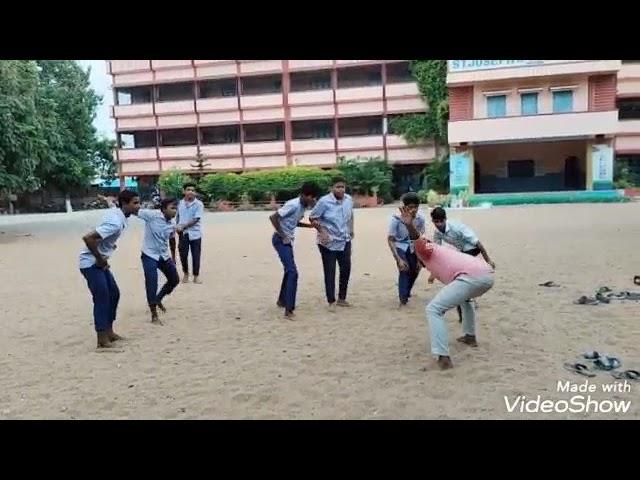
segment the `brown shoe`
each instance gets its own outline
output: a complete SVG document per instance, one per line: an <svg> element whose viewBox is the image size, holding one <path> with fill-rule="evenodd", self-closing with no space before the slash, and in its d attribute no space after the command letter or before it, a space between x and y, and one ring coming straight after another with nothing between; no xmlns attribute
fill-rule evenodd
<svg viewBox="0 0 640 480"><path fill-rule="evenodd" d="M439 356L437 362L438 365L441 370L444 370L453 368L453 364L451 358L448 356Z"/></svg>
<svg viewBox="0 0 640 480"><path fill-rule="evenodd" d="M476 339L476 337L472 335L465 335L456 339L458 340L456 341L463 343L472 347L477 347L478 345Z"/></svg>

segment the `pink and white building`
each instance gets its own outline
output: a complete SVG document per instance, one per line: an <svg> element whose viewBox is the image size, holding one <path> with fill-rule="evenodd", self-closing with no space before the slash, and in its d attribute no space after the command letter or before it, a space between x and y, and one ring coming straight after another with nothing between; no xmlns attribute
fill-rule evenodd
<svg viewBox="0 0 640 480"><path fill-rule="evenodd" d="M451 154L451 187L453 191L467 190L471 193L612 189L614 157L640 170L640 61L602 60L449 60L447 82L449 90L450 121L448 131Z"/></svg>
<svg viewBox="0 0 640 480"><path fill-rule="evenodd" d="M296 165L326 167L335 166L337 157L376 156L385 158L410 174L435 156L433 144L410 146L401 137L388 133L388 120L395 115L425 111L426 106L410 73L408 61L398 60L108 60L107 68L112 77L114 100L112 111L119 143L117 153L119 178L136 177L144 181L172 168L191 172L196 159L203 158L206 172L241 171Z"/></svg>

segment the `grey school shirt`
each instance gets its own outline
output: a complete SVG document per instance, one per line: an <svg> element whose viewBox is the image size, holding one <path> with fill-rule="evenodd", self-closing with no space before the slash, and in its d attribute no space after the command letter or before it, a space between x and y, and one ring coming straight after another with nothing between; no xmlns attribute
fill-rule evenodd
<svg viewBox="0 0 640 480"><path fill-rule="evenodd" d="M295 229L300 221L304 216L305 212L305 208L302 204L299 196L286 202L277 212L280 219L280 226L282 231L289 239L293 241L295 236Z"/></svg>
<svg viewBox="0 0 640 480"><path fill-rule="evenodd" d="M112 255L116 248L116 243L126 227L128 226L128 221L123 212L120 208L110 208L106 212L100 225L95 229L102 239L98 243L98 250L101 255L108 259ZM79 269L89 268L95 265L96 259L86 246L80 251L79 262Z"/></svg>
<svg viewBox="0 0 640 480"><path fill-rule="evenodd" d="M200 200L196 199L192 202L186 202L183 198L178 205L178 213L180 225L184 225L197 218L201 219L195 225L185 230L182 232L188 234L190 240L196 240L202 238L202 231L201 227L202 223L202 219L204 212L204 205Z"/></svg>
<svg viewBox="0 0 640 480"><path fill-rule="evenodd" d="M140 209L137 216L145 222L145 228L142 249L142 253L156 260L168 260L170 256L168 245L169 238L175 232L176 226L174 219L167 220L161 210L144 209Z"/></svg>

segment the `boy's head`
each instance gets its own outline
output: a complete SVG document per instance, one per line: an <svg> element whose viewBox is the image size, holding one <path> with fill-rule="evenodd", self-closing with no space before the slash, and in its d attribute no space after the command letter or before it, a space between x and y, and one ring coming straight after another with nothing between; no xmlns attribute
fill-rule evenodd
<svg viewBox="0 0 640 480"><path fill-rule="evenodd" d="M175 217L177 213L177 203L176 199L172 198L166 198L160 201L160 209L167 219L171 219Z"/></svg>
<svg viewBox="0 0 640 480"><path fill-rule="evenodd" d="M315 183L311 182L305 182L301 187L301 195L302 201L304 206L310 208L314 206L316 202L318 195L318 191L319 191L318 187Z"/></svg>
<svg viewBox="0 0 640 480"><path fill-rule="evenodd" d="M137 193L133 191L124 189L118 195L118 205L122 210L126 217L130 216L132 214L137 214L140 208L140 199Z"/></svg>
<svg viewBox="0 0 640 480"><path fill-rule="evenodd" d="M432 221L434 225L440 232L444 233L446 228L446 213L443 207L436 207L431 211L431 215Z"/></svg>
<svg viewBox="0 0 640 480"><path fill-rule="evenodd" d="M332 192L334 196L338 199L342 199L344 196L346 188L346 181L344 177L340 176L335 176L332 180Z"/></svg>
<svg viewBox="0 0 640 480"><path fill-rule="evenodd" d="M420 202L419 198L417 194L413 192L409 192L402 196L402 200L403 204L409 212L415 217L418 211Z"/></svg>
<svg viewBox="0 0 640 480"><path fill-rule="evenodd" d="M183 185L183 188L184 198L189 201L193 201L196 197L196 184L192 182L188 182Z"/></svg>

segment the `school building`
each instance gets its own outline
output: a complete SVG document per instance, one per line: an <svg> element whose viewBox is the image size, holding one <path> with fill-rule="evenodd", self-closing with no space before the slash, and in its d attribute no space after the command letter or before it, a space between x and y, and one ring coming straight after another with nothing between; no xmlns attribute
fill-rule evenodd
<svg viewBox="0 0 640 480"><path fill-rule="evenodd" d="M137 177L142 187L172 168L194 173L197 159L204 163L204 172L240 172L253 169L278 168L292 165L334 167L338 156L383 157L396 166L396 182L407 189L409 182L416 182L416 174L435 154L433 144L410 146L402 137L388 133L388 121L395 115L425 111L426 107L405 60L107 60L107 70L112 77L114 100L112 110L119 146L116 153L119 178Z"/></svg>
<svg viewBox="0 0 640 480"><path fill-rule="evenodd" d="M477 194L603 190L613 190L614 162L623 162L640 176L640 61L602 60L449 60L447 81L449 93L450 186L453 192L465 190Z"/></svg>

